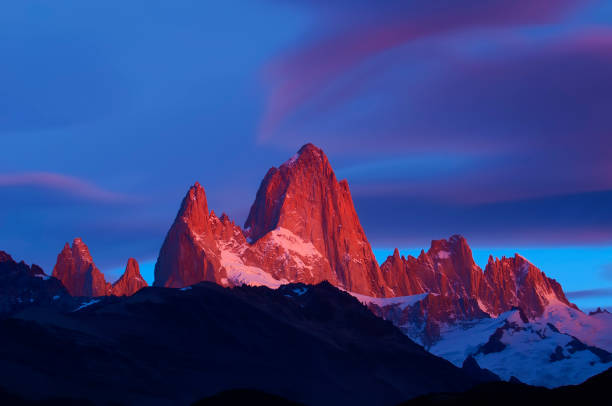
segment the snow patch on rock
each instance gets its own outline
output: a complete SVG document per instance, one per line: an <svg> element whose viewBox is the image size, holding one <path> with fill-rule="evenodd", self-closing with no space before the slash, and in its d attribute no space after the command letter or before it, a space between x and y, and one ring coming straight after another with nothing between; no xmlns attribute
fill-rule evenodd
<svg viewBox="0 0 612 406"><path fill-rule="evenodd" d="M383 298L377 298L355 293L353 292L347 292L356 298L362 303L366 305L374 304L380 307L393 306L398 306L402 310L409 306L412 306L418 302L424 299L429 293L425 293L414 295L397 297Z"/></svg>
<svg viewBox="0 0 612 406"><path fill-rule="evenodd" d="M92 305L96 303L100 302L100 299L93 299L91 300L83 303L72 312L74 312L78 311L84 308Z"/></svg>
<svg viewBox="0 0 612 406"><path fill-rule="evenodd" d="M234 285L238 286L242 285L259 286L266 286L272 288L277 288L282 285L290 282L284 279L277 280L270 274L260 268L246 265L237 254L228 250L221 250L221 257L220 255L221 264L225 269L227 274L228 280Z"/></svg>
<svg viewBox="0 0 612 406"><path fill-rule="evenodd" d="M312 243L306 242L289 230L281 227L279 227L270 232L270 239L268 240L268 244L274 244L283 247L288 253L299 255L304 258L322 258L322 256Z"/></svg>
<svg viewBox="0 0 612 406"><path fill-rule="evenodd" d="M612 353L612 314L606 313L601 313L593 315L588 315L578 310L569 307L557 300L550 300L549 304L546 308L543 314L539 319L543 322L550 323L556 327L559 331L574 336L584 343L601 348Z"/></svg>
<svg viewBox="0 0 612 406"><path fill-rule="evenodd" d="M438 252L437 257L440 259L447 259L451 257L451 255L449 251L448 251L443 250Z"/></svg>

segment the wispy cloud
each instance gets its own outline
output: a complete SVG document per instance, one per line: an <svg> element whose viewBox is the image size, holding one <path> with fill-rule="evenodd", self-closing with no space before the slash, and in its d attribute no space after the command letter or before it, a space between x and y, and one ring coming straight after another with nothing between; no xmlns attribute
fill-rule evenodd
<svg viewBox="0 0 612 406"><path fill-rule="evenodd" d="M72 176L49 172L29 172L25 173L0 174L0 188L5 187L25 187L35 189L45 189L52 190L73 197L101 203L124 203L132 201L132 197L123 194L110 191L82 179Z"/></svg>
<svg viewBox="0 0 612 406"><path fill-rule="evenodd" d="M542 0L535 4L504 0L487 1L479 0L419 2L391 1L382 6L379 2L371 1L345 2L311 2L317 10L325 13L326 17L318 28L317 39L307 43L267 66L265 73L271 84L271 91L266 111L260 126L259 141L266 141L274 137L286 121L310 101L328 90L333 82L343 78L358 66L386 51L429 38L447 35L453 36L464 31L550 23L561 18L569 11L588 2L584 0Z"/></svg>
<svg viewBox="0 0 612 406"><path fill-rule="evenodd" d="M596 289L582 290L566 292L566 296L570 299L577 299L595 297L612 297L612 287L610 288L602 288Z"/></svg>
<svg viewBox="0 0 612 406"><path fill-rule="evenodd" d="M608 280L612 280L612 263L608 263L603 265L600 270L600 274L603 278Z"/></svg>
<svg viewBox="0 0 612 406"><path fill-rule="evenodd" d="M612 150L610 143L612 124L608 108L612 102L612 30L578 15L592 3L586 0L540 1L535 4L504 0L484 0L417 2L388 1L383 7L376 1L296 1L324 16L315 22L317 32L281 55L264 70L269 88L258 141L285 147L313 141L331 154L349 159L359 157L359 165L350 165L338 175L347 178L355 194L409 195L472 204L518 201L612 190ZM429 163L441 162L432 168L407 161L427 157ZM398 153L408 155L408 160L397 159Z"/></svg>

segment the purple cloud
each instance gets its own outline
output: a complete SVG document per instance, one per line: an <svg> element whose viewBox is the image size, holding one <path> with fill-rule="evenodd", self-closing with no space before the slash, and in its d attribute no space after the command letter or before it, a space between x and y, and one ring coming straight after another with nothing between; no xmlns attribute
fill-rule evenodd
<svg viewBox="0 0 612 406"><path fill-rule="evenodd" d="M452 201L433 201L417 195L406 195L399 192L382 195L355 195L354 200L360 220L371 243L375 246L390 246L419 247L435 236L447 236L457 233L463 234L474 246L506 245L519 246L611 244L612 240L612 212L608 209L612 204L612 191L585 193L525 200L488 203L459 204Z"/></svg>
<svg viewBox="0 0 612 406"><path fill-rule="evenodd" d="M272 89L263 119L260 125L259 141L268 141L277 136L286 121L310 100L326 90L333 82L365 62L391 49L420 40L443 35L454 35L459 32L477 29L497 28L548 23L559 19L569 11L590 2L582 0L546 0L535 3L500 0L488 1L474 0L465 2L443 1L422 3L414 2L390 2L384 7L376 2L333 2L329 4L314 2L326 15L318 40L307 44L296 52L290 53L266 68L266 78L271 81Z"/></svg>
<svg viewBox="0 0 612 406"><path fill-rule="evenodd" d="M594 289L574 291L566 292L566 295L570 300L577 299L595 297L612 297L612 288L602 288L598 289Z"/></svg>
<svg viewBox="0 0 612 406"><path fill-rule="evenodd" d="M103 189L93 184L73 176L47 172L27 172L29 173L5 174L0 174L0 188L5 187L24 187L38 189L48 189L74 198L103 203L124 203L133 200L131 197Z"/></svg>
<svg viewBox="0 0 612 406"><path fill-rule="evenodd" d="M276 138L275 131L264 131L268 141L290 145L305 141L314 141L333 153L354 155L369 151L360 164L367 166L386 159L392 162L425 154L439 160L460 158L470 163L452 171L421 172L421 179L414 179L416 172L399 166L392 177L374 176L376 172L347 175L355 194L379 194L410 193L422 197L470 204L511 201L612 189L612 120L609 114L612 103L612 30L581 27L570 31L545 35L531 32L503 30L490 35L444 31L415 41L426 45L406 47L402 42L391 52L374 52L358 40L352 55L350 46L336 42L341 35L321 40L295 57L288 57L277 76L282 93L272 92L269 105L278 105L282 114L267 115L283 135ZM538 23L558 18L567 8L580 3L562 2L542 8L527 9L514 18L498 16L482 24ZM479 23L466 16L463 20L453 14L452 21ZM369 66L357 68L365 58ZM469 26L457 25L459 31ZM500 7L506 2L493 2Z"/></svg>

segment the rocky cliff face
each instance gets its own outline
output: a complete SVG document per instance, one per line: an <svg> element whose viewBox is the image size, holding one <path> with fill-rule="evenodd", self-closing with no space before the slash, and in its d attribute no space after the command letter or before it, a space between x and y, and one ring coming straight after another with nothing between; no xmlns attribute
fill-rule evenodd
<svg viewBox="0 0 612 406"><path fill-rule="evenodd" d="M495 317L518 306L531 319L541 316L548 305L559 303L572 308L577 308L567 300L559 283L550 278L524 258L517 254L512 258L495 259L491 257L484 272L474 263L471 250L465 238L456 235L447 240L434 240L427 252L422 252L417 258L410 256L406 258L400 256L397 250L380 266L386 283L402 296L408 296L429 293L420 300L400 309L396 304L387 305L371 301L367 303L373 311L401 326L410 334L419 338L424 344L431 344L440 338L440 327L445 324L487 317Z"/></svg>
<svg viewBox="0 0 612 406"><path fill-rule="evenodd" d="M307 144L293 157L279 167L270 169L261 183L243 230L223 214L220 218L208 209L205 191L197 182L188 192L161 249L155 270L155 286L184 287L202 281L212 281L227 287L245 284L276 287L289 282L315 284L325 280L336 286L353 293L373 298L410 296L428 293L417 305L403 308L404 316L397 316L397 309L381 311L405 319L410 317L422 320L423 330L435 335L439 324L497 315L516 306L521 306L530 317L539 316L550 301L558 301L571 307L560 286L520 256L511 259L491 260L484 273L475 263L468 242L459 234L446 239L432 241L431 247L416 257L400 257L398 250L379 267L357 216L347 182L338 181L324 152L311 144Z"/></svg>
<svg viewBox="0 0 612 406"><path fill-rule="evenodd" d="M144 287L149 286L141 276L138 262L133 258L129 258L125 271L121 277L112 285L112 294L116 296L129 296L135 293Z"/></svg>
<svg viewBox="0 0 612 406"><path fill-rule="evenodd" d="M422 251L418 257L402 258L397 250L381 266L383 276L387 284L392 287L397 296L405 296L429 292L445 296L468 297L474 296L478 289L482 276L482 270L474 263L471 250L465 239L461 236L456 235L447 240L433 240L430 249L426 252Z"/></svg>
<svg viewBox="0 0 612 406"><path fill-rule="evenodd" d="M112 286L106 282L103 274L95 265L88 248L80 238L75 238L71 247L67 242L58 256L56 264L52 272L52 276L60 280L72 296L105 296L110 294Z"/></svg>
<svg viewBox="0 0 612 406"><path fill-rule="evenodd" d="M51 275L60 281L72 296L96 297L113 295L118 296L131 295L147 285L140 273L138 264L134 258L129 259L124 273L113 285L107 282L104 275L96 266L86 244L79 238L75 238L71 247L67 242L58 256L56 264Z"/></svg>
<svg viewBox="0 0 612 406"><path fill-rule="evenodd" d="M358 218L346 180L338 181L324 152L310 143L300 149L296 155L278 168L270 169L262 182L245 224L247 235L256 243L263 239L267 248L271 245L278 250L290 245L274 236L283 235L298 242L312 253L313 260L307 261L305 268L309 271L302 274L285 270L279 266L271 266L272 270L281 277L291 280L297 277L303 282L316 283L325 279L346 290L374 296L383 296L390 293L384 285L379 268Z"/></svg>
<svg viewBox="0 0 612 406"><path fill-rule="evenodd" d="M311 144L307 144L291 159L279 167L270 169L262 182L246 223L244 231L225 216L218 218L208 210L204 189L197 183L190 189L164 242L155 269L155 286L182 287L201 281L214 281L225 286L245 283L277 286L288 281L314 284L325 280L346 290L373 296L393 294L388 290L356 213L346 180L338 182L324 153Z"/></svg>
<svg viewBox="0 0 612 406"><path fill-rule="evenodd" d="M499 259L490 257L484 273L484 282L479 290L479 297L487 312L496 315L508 310L515 306L519 307L526 313L527 317L532 318L540 316L548 305L559 302L575 309L577 307L568 301L559 283L553 279L548 278L544 273L522 256L517 254L512 258L503 257Z"/></svg>
<svg viewBox="0 0 612 406"><path fill-rule="evenodd" d="M540 316L548 305L556 303L572 307L558 284L522 257L491 259L484 272L474 262L471 250L465 238L456 234L448 239L434 240L427 252L423 251L418 257L402 257L397 249L379 268L357 216L346 181L338 181L325 154L312 144L307 144L293 157L279 167L270 169L261 183L243 230L223 214L220 218L208 209L204 190L197 182L188 192L162 247L155 270L155 285L181 288L202 281L215 282L223 286L260 285L275 287L291 282L314 284L325 281L359 296L376 313L392 321L413 337L417 337L427 345L439 340L443 326L463 321L494 317L517 306L531 319ZM396 297L400 300L380 301L374 299Z"/></svg>
<svg viewBox="0 0 612 406"><path fill-rule="evenodd" d="M221 247L235 247L239 249L246 245L246 240L240 228L236 226L224 215L220 220L213 212L209 212L204 188L197 182L189 190L183 200L178 214L163 243L155 268L155 279L154 286L174 287L178 288L192 285L201 281L209 281L218 283L225 286L229 284L226 271L221 262L222 258Z"/></svg>
<svg viewBox="0 0 612 406"><path fill-rule="evenodd" d="M389 285L393 286L400 296L414 295L426 292L438 295L464 299L473 299L477 301L481 310L491 315L495 316L516 307L521 307L529 317L538 317L548 304L557 301L569 306L573 306L566 298L560 285L517 253L514 258L493 259L491 256L484 272L474 262L471 250L465 238L456 235L447 240L433 240L428 253L422 252L417 258L410 256L408 258L400 257L398 250L381 265L384 277ZM465 317L469 317L469 312L466 312Z"/></svg>

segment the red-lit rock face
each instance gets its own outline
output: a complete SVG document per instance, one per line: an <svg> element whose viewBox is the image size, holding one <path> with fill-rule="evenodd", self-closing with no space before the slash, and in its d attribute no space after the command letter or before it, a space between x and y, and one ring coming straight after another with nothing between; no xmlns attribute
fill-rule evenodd
<svg viewBox="0 0 612 406"><path fill-rule="evenodd" d="M423 252L416 258L411 256L407 258L400 257L398 250L380 266L386 282L399 296L409 296L429 292L423 299L402 308L395 305L385 306L374 303L368 305L373 311L398 325L421 326L422 330L417 334L425 344L429 344L439 338L441 324L498 315L519 306L526 316L532 319L542 315L546 307L550 304L560 303L575 308L566 298L560 285L518 254L511 258L493 259L491 256L484 272L474 263L471 251L465 239L460 236L453 236L448 240L432 241L431 247L427 253Z"/></svg>
<svg viewBox="0 0 612 406"><path fill-rule="evenodd" d="M225 217L223 222L212 213L209 213L204 189L197 182L188 192L183 201L176 218L163 243L155 268L155 286L159 286L179 288L191 285L201 281L209 281L227 285L227 279L221 265L217 237L222 239L234 234L232 229L232 224ZM247 243L241 232L237 232L235 236L242 242Z"/></svg>
<svg viewBox="0 0 612 406"><path fill-rule="evenodd" d="M355 211L347 182L337 180L324 152L308 143L295 156L278 168L270 169L261 184L243 230L224 215L219 218L208 210L204 189L197 183L189 190L161 249L155 271L155 286L184 287L203 281L212 281L227 287L245 284L274 287L291 282L314 284L325 280L345 290L373 298L424 295L407 305L386 305L382 302L370 301L369 306L373 311L398 325L418 329L424 343L432 343L438 338L442 324L494 316L518 306L530 317L541 315L546 305L556 301L572 306L566 299L560 286L520 256L511 259L491 260L484 273L475 263L468 242L461 236L432 241L430 249L416 257L401 257L397 250L379 268Z"/></svg>
<svg viewBox="0 0 612 406"><path fill-rule="evenodd" d="M208 211L204 190L198 183L190 189L161 249L155 272L156 286L183 287L203 280L214 281L223 285L235 285L245 283L273 285L290 282L316 283L326 280L346 290L374 296L389 294L372 251L357 217L346 181L338 182L324 153L309 143L301 149L296 156L278 168L272 168L263 180L243 231L224 215L220 219Z"/></svg>
<svg viewBox="0 0 612 406"><path fill-rule="evenodd" d="M519 306L529 318L540 316L548 304L557 301L571 307L577 307L570 303L565 296L560 284L553 279L548 278L545 274L520 255L516 254L513 258L494 259L490 257L484 273L485 282L481 286L479 293L481 300L485 305L490 313L497 314L508 310L514 306Z"/></svg>
<svg viewBox="0 0 612 406"><path fill-rule="evenodd" d="M109 295L111 291L111 285L105 281L104 275L100 271L95 265L87 247L80 238L75 238L71 248L67 242L62 251L58 256L56 264L51 275L60 280L72 296L102 296Z"/></svg>
<svg viewBox="0 0 612 406"><path fill-rule="evenodd" d="M477 300L481 309L491 315L497 315L519 305L530 318L541 315L546 305L555 300L573 307L566 298L560 285L518 254L514 258L490 259L484 272L474 263L471 251L465 239L460 236L454 236L447 240L432 241L430 251L421 253L418 258L411 257L405 258L400 257L398 252L388 258L380 267L388 284L401 292L398 296L412 295L427 292L456 298ZM464 315L469 318L469 311Z"/></svg>
<svg viewBox="0 0 612 406"><path fill-rule="evenodd" d="M258 245L262 240L270 246L270 233L284 233L305 245L314 247L314 251L321 256L313 255L314 259L307 264L308 272L298 273L284 270L281 264L268 264L265 268L286 279L298 278L300 282L312 283L327 280L347 290L379 297L387 293L382 280L380 271L355 210L347 181L338 182L324 152L310 143L301 148L298 154L277 169L273 168L269 170L260 187L245 224L248 236ZM279 245L285 245L280 240Z"/></svg>
<svg viewBox="0 0 612 406"><path fill-rule="evenodd" d="M483 273L473 260L471 250L463 236L454 235L448 240L434 240L426 254L423 250L417 258L410 256L406 258L400 258L398 250L381 265L381 269L386 282L394 291L397 296L404 296L430 292L446 296L467 297L473 296L477 291Z"/></svg>
<svg viewBox="0 0 612 406"><path fill-rule="evenodd" d="M128 296L133 294L144 287L149 286L142 277L139 270L139 264L135 259L129 258L124 274L112 285L112 294L116 296Z"/></svg>
<svg viewBox="0 0 612 406"><path fill-rule="evenodd" d="M138 264L134 258L129 258L124 274L112 285L106 281L104 275L96 266L86 244L79 238L75 238L71 247L67 242L58 256L56 264L51 275L60 280L72 296L86 296L91 297L115 295L117 296L130 295L148 285L140 274Z"/></svg>

